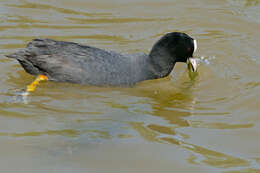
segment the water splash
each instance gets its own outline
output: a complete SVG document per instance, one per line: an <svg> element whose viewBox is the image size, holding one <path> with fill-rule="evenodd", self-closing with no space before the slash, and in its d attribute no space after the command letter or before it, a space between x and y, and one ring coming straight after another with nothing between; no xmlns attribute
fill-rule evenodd
<svg viewBox="0 0 260 173"><path fill-rule="evenodd" d="M18 103L28 104L29 102L28 103L28 98L29 92L23 90L21 91L17 91L13 97L12 100L13 102Z"/></svg>
<svg viewBox="0 0 260 173"><path fill-rule="evenodd" d="M196 60L199 65L201 64L210 65L212 60L216 59L216 56L201 56L199 57L195 57Z"/></svg>

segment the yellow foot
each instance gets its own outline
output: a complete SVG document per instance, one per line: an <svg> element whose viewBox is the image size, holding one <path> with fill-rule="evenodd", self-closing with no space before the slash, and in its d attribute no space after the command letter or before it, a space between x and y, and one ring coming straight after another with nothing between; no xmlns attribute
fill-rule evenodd
<svg viewBox="0 0 260 173"><path fill-rule="evenodd" d="M41 75L37 76L37 78L28 86L27 87L26 91L27 93L30 92L36 91L35 90L37 86L38 84L39 86L40 81L44 81L48 80L48 77L45 75Z"/></svg>

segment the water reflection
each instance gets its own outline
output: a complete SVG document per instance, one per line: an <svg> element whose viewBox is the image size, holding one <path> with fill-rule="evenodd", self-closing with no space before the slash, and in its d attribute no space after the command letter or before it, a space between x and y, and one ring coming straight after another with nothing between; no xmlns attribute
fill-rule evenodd
<svg viewBox="0 0 260 173"><path fill-rule="evenodd" d="M241 4L245 7L255 6L259 5L259 0L229 0L230 3L236 4L238 4L236 5Z"/></svg>
<svg viewBox="0 0 260 173"><path fill-rule="evenodd" d="M60 136L73 137L77 137L81 134L85 134L84 133L88 134L90 138L95 138L110 139L111 137L109 133L105 131L95 130L87 130L81 131L73 129L65 129L61 130L49 130L40 132L34 131L27 132L21 133L14 133L0 132L0 136L4 136L19 137L26 137L41 136L45 135L52 136Z"/></svg>
<svg viewBox="0 0 260 173"><path fill-rule="evenodd" d="M190 163L194 164L198 164L205 163L208 165L216 167L224 168L228 168L244 166L250 166L250 162L246 160L236 157L231 156L223 153L212 150L202 147L196 145L178 141L173 138L162 138L162 140L168 141L168 142L176 145L180 145L180 146L185 148L188 150L193 151L193 152L188 160Z"/></svg>
<svg viewBox="0 0 260 173"><path fill-rule="evenodd" d="M246 160L190 143L185 141L192 137L178 129L190 127L194 128L217 129L232 129L251 128L255 125L247 123L243 124L215 123L204 121L192 121L187 117L201 115L196 106L196 98L193 93L199 79L189 80L188 73L184 72L173 82L171 77L154 81L148 81L140 84L132 88L103 88L50 82L44 83L30 96L32 99L31 104L40 111L42 115L54 114L58 112L64 116L70 116L66 118L57 117L57 120L62 122L64 126L71 126L71 129L64 129L40 131L16 132L0 132L1 136L21 137L40 136L47 135L51 136L80 137L87 135L89 139L99 139L104 140L116 138L122 139L130 139L136 137L133 132L129 132L129 128L134 130L145 140L151 142L176 145L191 152L190 156L187 160L192 164L205 164L216 167L225 168L229 168L241 166L250 166L250 162ZM96 100L98 104L104 105L106 109L124 113L118 119L111 117L103 116L104 111L93 111L90 109L82 109L86 106L84 103L86 99L92 101ZM143 114L159 118L165 121L155 122L146 118L142 120L137 121L130 117L130 119L126 117L128 112L129 115L133 114L132 108L139 105L141 103L150 106L150 110L141 110L134 111L139 117ZM26 83L33 78L28 79L25 72L20 71L18 76L10 75L9 83L15 83L17 88L24 87ZM121 129L119 134L115 133L115 127L111 126L100 131L97 127L106 126L109 122L113 122L127 129L124 134ZM79 100L78 105L70 105L70 98ZM37 101L38 98L32 98L46 95L49 99ZM224 116L229 113L216 112L211 114L211 116L219 115ZM26 116L18 114L14 117L26 118ZM54 107L51 100L57 100ZM62 96L61 90L67 94ZM112 99L116 97L120 98L118 100ZM135 97L132 102L130 97ZM27 77L27 81L21 79ZM94 122L96 127L91 126ZM45 93L40 93L46 89ZM129 99L124 100L125 96ZM211 113L205 113L209 116ZM67 124L68 120L72 122ZM139 97L142 101L138 101Z"/></svg>
<svg viewBox="0 0 260 173"><path fill-rule="evenodd" d="M77 10L67 9L55 6L44 4L38 3L34 3L23 0L20 0L20 3L22 4L6 4L6 6L14 7L20 9L34 9L49 10L47 11L52 10L61 13L65 14L76 15L89 16L87 17L94 16L102 16L111 15L107 13L92 13L82 12Z"/></svg>
<svg viewBox="0 0 260 173"><path fill-rule="evenodd" d="M259 5L259 0L246 0L245 6L247 7L250 6L255 6Z"/></svg>

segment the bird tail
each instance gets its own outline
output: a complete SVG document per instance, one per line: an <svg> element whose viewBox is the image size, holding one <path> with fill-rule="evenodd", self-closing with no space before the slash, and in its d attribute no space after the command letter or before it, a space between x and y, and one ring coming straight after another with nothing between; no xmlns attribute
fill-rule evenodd
<svg viewBox="0 0 260 173"><path fill-rule="evenodd" d="M18 61L25 70L27 72L33 75L35 75L39 74L39 70L35 67L34 66L30 60L30 57L34 56L33 55L33 51L32 53L29 49L25 48L23 49L22 49L12 54L6 55L5 55L6 57L18 60Z"/></svg>
<svg viewBox="0 0 260 173"><path fill-rule="evenodd" d="M31 54L26 50L28 49L22 49L16 52L11 54L5 55L6 57L15 59L20 60L22 60L27 56Z"/></svg>

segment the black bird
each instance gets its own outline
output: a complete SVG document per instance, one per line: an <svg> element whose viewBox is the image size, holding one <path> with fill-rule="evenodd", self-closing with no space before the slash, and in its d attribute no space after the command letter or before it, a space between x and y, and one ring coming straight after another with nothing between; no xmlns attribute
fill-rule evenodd
<svg viewBox="0 0 260 173"><path fill-rule="evenodd" d="M197 47L196 41L185 33L173 32L165 35L159 40L156 42L148 55L144 53L128 54L123 54L112 51L105 50L89 46L71 42L57 41L50 39L35 39L28 44L26 48L22 49L15 53L5 56L12 58L17 59L24 69L27 72L33 75L43 75L52 81L85 84L100 86L127 86L135 84L142 81L166 77L172 70L176 62L189 62L194 72L196 69L196 60L189 61Z"/></svg>

